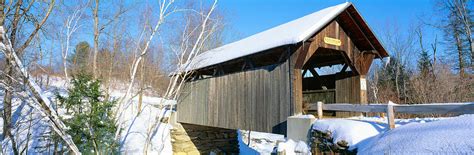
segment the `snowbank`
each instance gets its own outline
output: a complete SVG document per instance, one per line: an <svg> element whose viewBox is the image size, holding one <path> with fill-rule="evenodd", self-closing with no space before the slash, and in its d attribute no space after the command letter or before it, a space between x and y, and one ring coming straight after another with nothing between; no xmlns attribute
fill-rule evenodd
<svg viewBox="0 0 474 155"><path fill-rule="evenodd" d="M434 153L443 154L474 154L474 115L464 115L459 117L447 118L427 118L399 119L395 120L396 125L395 129L389 130L385 118L371 117L358 117L347 119L328 119L316 121L313 125L313 130L317 130L323 132L330 132L333 139L333 143L344 141L348 143L350 151L356 149L359 154L430 154Z"/></svg>
<svg viewBox="0 0 474 155"><path fill-rule="evenodd" d="M161 103L165 105L172 105L177 103L175 101L165 100L158 97L144 96L143 101L143 109L137 117L137 109L136 102L138 101L137 97L133 98L130 106L124 107L124 113L122 117L124 121L123 131L120 140L120 152L126 154L143 154L143 148L147 135L147 130L156 120L158 115L158 120L164 117L169 117L171 111L165 108L161 108L156 104ZM13 98L12 121L16 128L12 131L18 146L22 149L27 145L26 151L33 154L52 154L54 141L51 138L51 134L54 133L49 126L46 119L35 109L30 106L32 100L22 100L18 98ZM157 130L152 133L152 140L148 154L172 154L172 150L170 134L171 125L166 123L159 122ZM42 94L51 100L55 104L55 95L58 91L60 95L67 96L67 90L68 83L60 77L50 77L50 84L48 88L44 88ZM0 154L12 154L11 141L7 139L2 142L3 149ZM112 90L111 97L118 98L124 95L120 90ZM0 87L0 103L3 103L3 91ZM58 114L63 114L64 109L58 109ZM0 128L3 124L0 118ZM4 105L0 104L0 108Z"/></svg>
<svg viewBox="0 0 474 155"><path fill-rule="evenodd" d="M359 144L358 149L358 154L474 154L474 115L464 115L462 116L426 123L412 123L401 126L371 138L367 139Z"/></svg>
<svg viewBox="0 0 474 155"><path fill-rule="evenodd" d="M171 115L171 111L164 109L160 109L145 102L143 109L138 117L135 109L131 106L124 111L124 126L120 142L120 152L127 154L142 154L147 136L148 130L156 120L158 114L158 119L164 117L168 117ZM152 141L151 148L149 148L148 153L153 154L172 154L171 138L170 134L170 130L173 127L169 124L163 123L160 122L156 131L152 132Z"/></svg>
<svg viewBox="0 0 474 155"><path fill-rule="evenodd" d="M349 150L353 150L356 144L366 139L376 135L385 130L386 124L361 120L336 119L325 119L323 120L317 120L313 125L313 130L317 130L323 132L330 132L333 139L333 143L335 143L343 141L347 142L348 146L350 146Z"/></svg>

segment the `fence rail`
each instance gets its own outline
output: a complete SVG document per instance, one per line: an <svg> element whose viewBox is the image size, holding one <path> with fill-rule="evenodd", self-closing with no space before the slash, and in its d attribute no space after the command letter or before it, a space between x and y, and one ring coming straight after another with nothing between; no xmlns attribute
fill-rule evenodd
<svg viewBox="0 0 474 155"><path fill-rule="evenodd" d="M391 129L395 127L394 121L395 113L420 114L454 114L458 115L465 114L474 114L474 102L458 103L442 103L420 104L401 105L393 104L370 104L366 105L341 103L335 104L324 104L321 102L309 104L309 110L316 110L318 114L318 118L321 119L323 116L323 111L333 111L356 112L366 112L383 113L387 113L388 123Z"/></svg>

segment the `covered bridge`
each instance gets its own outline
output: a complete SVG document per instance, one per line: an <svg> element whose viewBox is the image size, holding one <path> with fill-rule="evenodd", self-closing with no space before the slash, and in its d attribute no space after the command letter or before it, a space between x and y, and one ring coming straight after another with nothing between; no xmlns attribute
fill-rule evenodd
<svg viewBox="0 0 474 155"><path fill-rule="evenodd" d="M387 52L356 9L351 3L342 3L319 11L243 39L200 54L191 63L187 64L186 71L192 71L192 76L187 81L178 100L178 121L184 123L232 129L243 129L256 131L281 133L285 131L287 117L304 113L304 103L314 103L321 100L327 103L346 103L363 104L367 102L366 82L365 77L372 63L373 59L387 57ZM340 66L336 72L322 74L321 68L329 66Z"/></svg>

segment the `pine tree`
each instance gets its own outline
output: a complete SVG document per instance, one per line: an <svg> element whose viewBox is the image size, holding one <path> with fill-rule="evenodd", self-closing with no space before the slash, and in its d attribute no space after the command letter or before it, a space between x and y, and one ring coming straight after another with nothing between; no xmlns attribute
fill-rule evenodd
<svg viewBox="0 0 474 155"><path fill-rule="evenodd" d="M83 73L87 71L87 67L90 66L90 50L91 50L90 46L88 42L82 41L76 45L74 52L68 59L69 63L71 66L70 68L74 69L77 72L81 72Z"/></svg>
<svg viewBox="0 0 474 155"><path fill-rule="evenodd" d="M380 70L380 80L378 80L378 84L376 85L386 88L390 89L397 93L398 98L405 101L408 98L409 90L407 87L411 73L407 70L405 65L400 62L401 61L395 58L396 57L391 57L390 61L386 67L381 69Z"/></svg>
<svg viewBox="0 0 474 155"><path fill-rule="evenodd" d="M117 143L114 139L114 133L116 129L113 118L112 108L117 101L110 101L103 98L103 95L100 89L100 81L92 79L92 76L83 74L79 74L74 76L71 82L72 88L68 88L68 96L66 97L57 94L57 97L60 102L60 106L66 109L66 114L61 118L68 127L68 134L72 135L73 140L78 146L81 151L86 154L98 153L101 154L111 154L119 152Z"/></svg>
<svg viewBox="0 0 474 155"><path fill-rule="evenodd" d="M420 55L419 59L417 63L418 68L422 76L425 76L431 73L432 71L432 63L429 55L427 51L426 50L422 50L420 54Z"/></svg>

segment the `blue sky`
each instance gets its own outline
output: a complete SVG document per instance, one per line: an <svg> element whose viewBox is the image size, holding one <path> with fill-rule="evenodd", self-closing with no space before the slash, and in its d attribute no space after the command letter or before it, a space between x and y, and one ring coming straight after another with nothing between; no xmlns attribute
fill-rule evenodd
<svg viewBox="0 0 474 155"><path fill-rule="evenodd" d="M221 0L218 4L218 8L226 13L229 24L234 32L235 31L240 35L230 38L228 42L235 41L249 36L273 27L290 21L311 13L315 12L324 8L346 2L345 0L258 0ZM381 32L385 30L388 25L392 26L395 25L402 31L407 31L412 27L419 24L418 19L423 16L427 20L432 20L425 17L433 17L434 6L435 0L349 0L352 2L379 37ZM426 36L426 40L430 40L435 37L433 31L438 33L436 29L428 28Z"/></svg>
<svg viewBox="0 0 474 155"><path fill-rule="evenodd" d="M229 28L229 35L224 42L227 43L235 41L290 21L322 9L328 7L346 2L345 0L218 0L218 11L223 12L226 19L226 23ZM418 19L423 16L426 21L432 20L425 17L438 17L433 15L435 0L350 0L355 6L380 39L384 31L394 25L398 26L402 35L408 34L409 30L419 23ZM141 26L138 22L142 12L142 7L148 5L156 9L157 5L155 0L142 0L144 1L125 0L127 7L131 7L133 11L126 18L130 19L135 22L130 22L127 26L133 30L141 30ZM85 24L80 31L78 38L73 41L72 46L81 41L87 41L92 45L92 20L87 19ZM430 47L429 43L434 40L435 34L442 35L437 29L427 27L425 31L425 47ZM109 6L103 5L103 12L115 10ZM132 36L137 35L138 32L130 31ZM206 2L212 2L212 0L203 0ZM74 3L70 5L78 5ZM105 38L105 35L100 36Z"/></svg>

